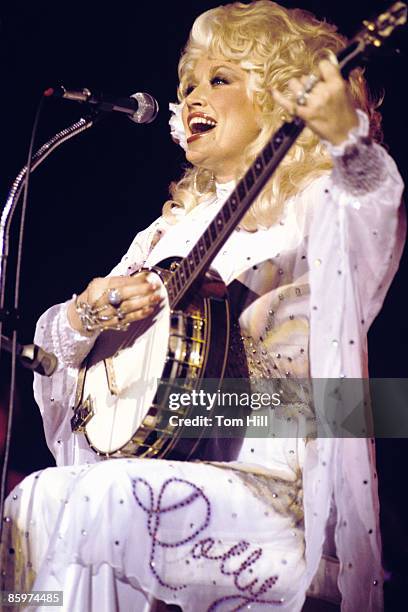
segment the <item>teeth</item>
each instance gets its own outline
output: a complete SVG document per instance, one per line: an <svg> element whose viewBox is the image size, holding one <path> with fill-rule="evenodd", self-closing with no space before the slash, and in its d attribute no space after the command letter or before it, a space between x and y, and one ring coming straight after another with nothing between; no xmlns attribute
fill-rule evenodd
<svg viewBox="0 0 408 612"><path fill-rule="evenodd" d="M191 131L193 127L198 124L207 125L213 127L217 126L216 125L216 121L202 117L193 117L189 123L189 127Z"/></svg>

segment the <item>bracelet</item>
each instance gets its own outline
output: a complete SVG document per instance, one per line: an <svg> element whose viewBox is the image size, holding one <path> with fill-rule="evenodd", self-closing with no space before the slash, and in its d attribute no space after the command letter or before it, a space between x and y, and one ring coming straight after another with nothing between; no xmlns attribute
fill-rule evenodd
<svg viewBox="0 0 408 612"><path fill-rule="evenodd" d="M109 306L105 305L98 307L92 307L87 302L79 301L77 294L73 294L72 299L75 300L75 309L83 328L87 332L95 332L107 329L119 331L125 331L129 328L129 323L119 323L114 326L108 326L105 324L116 316L120 322L121 318L117 313L109 315L100 314Z"/></svg>
<svg viewBox="0 0 408 612"><path fill-rule="evenodd" d="M92 308L87 302L79 301L79 297L75 294L71 298L75 300L75 309L78 316L81 322L82 327L85 331L90 332L101 331L104 322L112 318L112 316L105 316L98 314L106 307L98 308Z"/></svg>

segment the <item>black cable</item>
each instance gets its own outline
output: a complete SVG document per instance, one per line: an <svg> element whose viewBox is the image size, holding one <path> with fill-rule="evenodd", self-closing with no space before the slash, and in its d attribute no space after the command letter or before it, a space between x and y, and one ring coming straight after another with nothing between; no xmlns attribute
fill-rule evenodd
<svg viewBox="0 0 408 612"><path fill-rule="evenodd" d="M14 291L14 312L18 312L21 269L25 223L29 189L29 182L31 170L34 145L40 116L45 98L41 96L34 119L29 148L28 155L20 221L16 267ZM3 513L6 491L11 440L14 411L15 385L16 369L17 347L17 330L14 329L12 335L12 343L13 347L11 361L10 386L8 418L5 439L4 453L0 489L0 516L3 517ZM3 525L3 518L0 523L0 542L2 537Z"/></svg>

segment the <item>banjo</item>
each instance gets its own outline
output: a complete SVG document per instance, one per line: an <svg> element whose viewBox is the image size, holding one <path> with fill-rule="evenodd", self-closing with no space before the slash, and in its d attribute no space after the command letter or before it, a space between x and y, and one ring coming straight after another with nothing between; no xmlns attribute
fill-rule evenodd
<svg viewBox="0 0 408 612"><path fill-rule="evenodd" d="M222 429L216 434L207 426L217 409L206 412L208 419L202 426L193 428L193 436L190 427L198 413L190 401L182 402L175 408L171 406L171 397L199 392L205 380L215 381L215 389L224 388L229 379L249 379L243 344L236 316L230 302L227 288L219 275L210 268L212 262L305 126L303 120L296 116L292 121L284 123L262 150L188 254L182 258L169 258L148 269L158 275L165 290L165 300L161 307L144 320L132 323L126 332L106 331L98 338L92 351L81 366L71 422L73 432L84 435L90 447L102 457L135 457L181 459L233 460L237 456L243 437L229 437ZM343 76L381 47L397 26L406 24L407 4L397 2L374 20L364 21L362 29L337 56ZM234 406L234 414L238 415L240 409Z"/></svg>

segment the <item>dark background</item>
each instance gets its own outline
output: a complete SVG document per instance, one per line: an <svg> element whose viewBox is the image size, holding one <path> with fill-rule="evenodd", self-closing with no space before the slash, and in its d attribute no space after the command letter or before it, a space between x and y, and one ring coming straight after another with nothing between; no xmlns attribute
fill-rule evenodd
<svg viewBox="0 0 408 612"><path fill-rule="evenodd" d="M22 343L32 342L36 318L49 306L82 291L92 277L106 274L124 253L136 233L160 214L161 206L168 196L168 183L180 175L184 157L182 150L171 142L168 131L168 102L176 100L177 62L194 18L204 10L217 6L221 2L207 0L139 3L61 2L39 0L35 3L16 1L3 3L0 12L1 149L0 201L2 206L15 175L25 163L35 110L44 88L61 84L74 88L84 87L121 96L144 90L155 96L162 108L157 119L152 125L137 126L124 117L112 116L59 149L32 176L24 249L21 294L22 319L19 338ZM404 516L406 471L406 441L379 440L377 445L379 466L386 568L392 573L387 595L388 609L403 609L402 589L408 566L407 529ZM404 299L407 270L406 253L380 315L369 334L370 372L375 377L407 377L408 326ZM383 111L385 140L403 175L407 179L403 137L406 133L405 109L406 47L401 33L396 39L402 52L399 56L390 51L377 58L367 69L367 77L372 90L377 95L385 91ZM52 458L45 445L39 414L32 397L30 372L18 370L19 411L14 429L12 460L14 469L24 473L52 464ZM283 6L304 8L338 25L341 32L351 36L362 20L389 5L379 0L329 3L320 0L300 0L296 2L282 1ZM82 108L77 104L48 101L42 115L38 135L38 144L81 116ZM10 303L13 283L13 261L17 236L13 231L7 295ZM7 380L7 357L2 359L0 375L3 386Z"/></svg>

